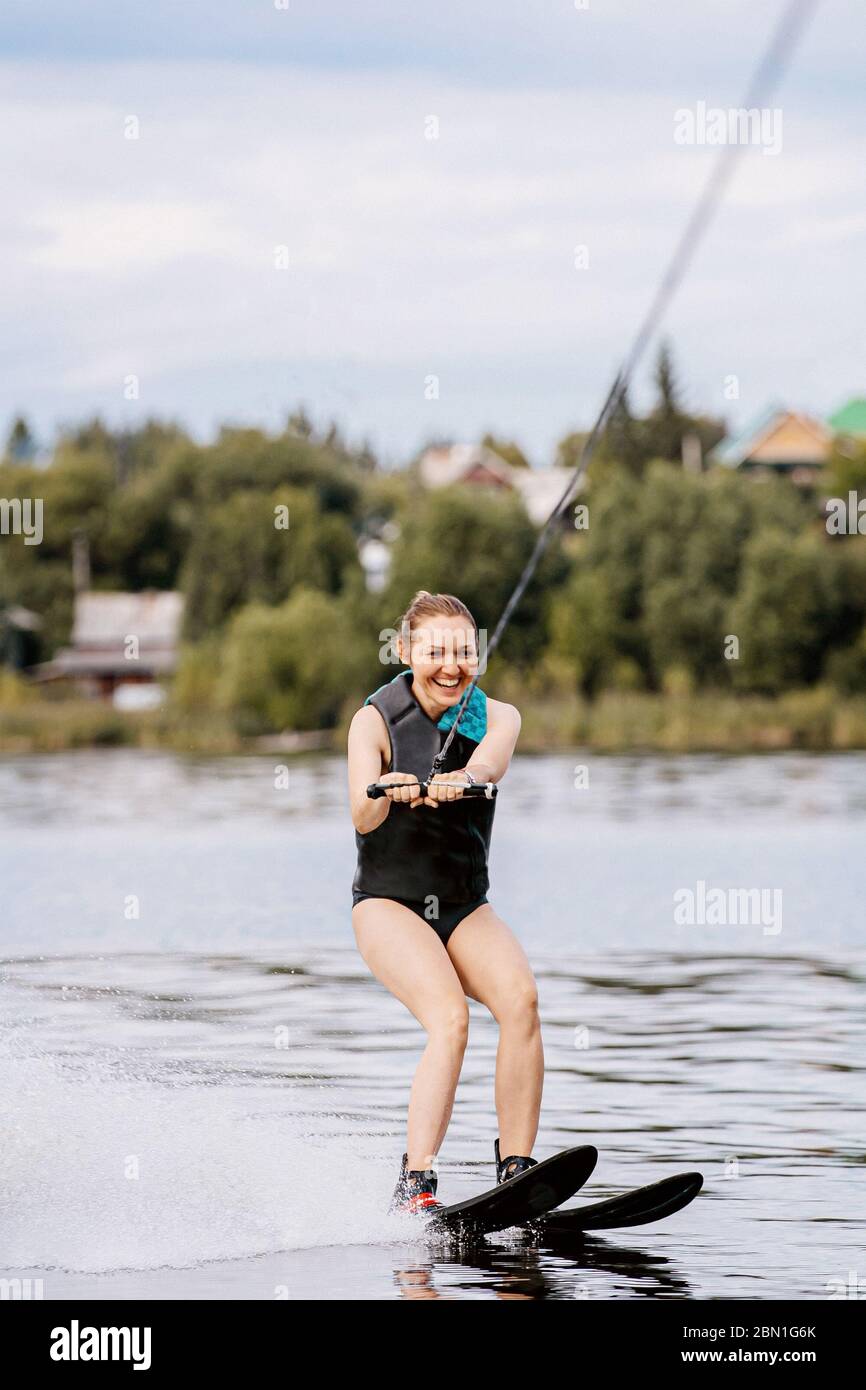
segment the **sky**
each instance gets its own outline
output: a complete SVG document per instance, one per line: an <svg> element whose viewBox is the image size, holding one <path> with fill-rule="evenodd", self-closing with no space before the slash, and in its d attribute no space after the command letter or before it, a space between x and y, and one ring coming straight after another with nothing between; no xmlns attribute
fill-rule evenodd
<svg viewBox="0 0 866 1390"><path fill-rule="evenodd" d="M334 419L352 442L368 440L388 464L400 465L431 439L475 440L487 431L519 442L535 465L550 464L559 437L592 423L719 149L676 139L680 111L736 107L784 7L780 0L588 0L297 0L5 0L0 16L0 278L0 433L22 412L46 446L60 427L98 414L119 428L153 416L177 420L205 441L223 424L279 427L300 403L321 426ZM746 147L726 198L665 321L686 406L738 427L775 402L825 415L865 388L866 110L861 88L866 12L862 0L822 0L770 105L776 136ZM650 359L636 381L635 407L651 400Z"/></svg>

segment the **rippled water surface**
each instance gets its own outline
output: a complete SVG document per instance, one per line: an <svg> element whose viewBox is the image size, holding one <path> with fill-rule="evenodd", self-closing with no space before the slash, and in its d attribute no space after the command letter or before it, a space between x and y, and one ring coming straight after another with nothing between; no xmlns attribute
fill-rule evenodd
<svg viewBox="0 0 866 1390"><path fill-rule="evenodd" d="M349 892L354 854L340 758L321 757L290 763L287 788L276 759L185 760L167 755L106 752L5 760L0 769L2 1020L0 1027L0 1221L5 1274L42 1277L46 1296L289 1298L529 1297L826 1298L831 1287L866 1281L863 1252L866 759L860 755L745 758L520 758L502 787L494 836L491 900L524 942L539 982L547 1066L537 1158L570 1144L595 1143L600 1163L579 1201L596 1199L682 1169L701 1169L706 1187L693 1206L653 1226L604 1233L566 1251L528 1244L514 1233L487 1238L481 1251L428 1248L409 1222L383 1215L404 1145L404 1109L423 1038L412 1016L369 975L353 944ZM495 1024L474 1002L470 1044L440 1165L440 1196L455 1201L489 1185L493 1176ZM745 922L677 921L676 901L704 891L762 890L774 913Z"/></svg>

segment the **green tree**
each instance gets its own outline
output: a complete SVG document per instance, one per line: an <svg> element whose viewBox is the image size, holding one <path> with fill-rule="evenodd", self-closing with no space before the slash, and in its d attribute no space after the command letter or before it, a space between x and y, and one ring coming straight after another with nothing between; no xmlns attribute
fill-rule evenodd
<svg viewBox="0 0 866 1390"><path fill-rule="evenodd" d="M304 406L300 405L288 417L285 431L287 435L294 436L306 440L312 440L314 436L314 428L313 423Z"/></svg>
<svg viewBox="0 0 866 1390"><path fill-rule="evenodd" d="M223 427L214 445L199 451L200 465L197 476L198 495L207 503L226 499L234 492L245 490L271 491L281 486L307 489L313 494L322 510L341 512L351 519L356 515L360 497L362 478L352 463L328 448L287 429L283 435L273 438L260 430Z"/></svg>
<svg viewBox="0 0 866 1390"><path fill-rule="evenodd" d="M826 471L827 475L824 487L828 495L844 498L847 504L849 492L854 491L861 500L866 498L866 440L839 435L834 441L831 454Z"/></svg>
<svg viewBox="0 0 866 1390"><path fill-rule="evenodd" d="M420 495L417 506L411 504L401 518L401 533L393 548L391 573L382 604L383 626L393 626L417 589L454 593L466 603L481 628L490 636L535 545L536 533L519 497L510 491L482 488L455 487L437 489ZM545 555L503 639L501 653L521 665L537 659L545 643L547 595L564 577L568 567L556 542Z"/></svg>
<svg viewBox="0 0 866 1390"><path fill-rule="evenodd" d="M619 392L610 414L599 450L599 460L604 468L612 464L620 465L634 476L641 477L650 456L645 435L645 424L632 414L627 388Z"/></svg>
<svg viewBox="0 0 866 1390"><path fill-rule="evenodd" d="M648 669L643 632L642 556L644 541L638 511L641 488L636 478L619 465L600 480L595 480L589 494L589 524L579 543L565 586L550 601L550 628L553 658L574 660L576 678L581 688L588 694L615 680L616 669Z"/></svg>
<svg viewBox="0 0 866 1390"><path fill-rule="evenodd" d="M830 653L827 664L826 674L831 683L846 694L855 695L866 695L866 626L864 626L854 642L847 646Z"/></svg>
<svg viewBox="0 0 866 1390"><path fill-rule="evenodd" d="M275 609L255 602L239 611L232 620L226 638L218 690L218 701L228 712L242 734L326 728L334 724L349 693L363 685L363 648L344 603L333 596L307 589L299 589L284 603Z"/></svg>
<svg viewBox="0 0 866 1390"><path fill-rule="evenodd" d="M564 588L552 599L549 625L551 649L558 663L565 661L572 666L576 688L592 696L610 680L619 656L615 636L621 625L614 598L608 586L606 572L591 572L586 568L575 568Z"/></svg>
<svg viewBox="0 0 866 1390"><path fill-rule="evenodd" d="M797 535L810 515L799 492L787 481L771 480L765 485L721 470L702 476L688 475L672 464L656 463L649 468L640 497L640 524L644 537L642 584L646 632L655 684L671 666L685 667L699 684L725 684L730 674L728 664L720 661L727 611L739 585L744 548L750 536L767 526Z"/></svg>
<svg viewBox="0 0 866 1390"><path fill-rule="evenodd" d="M681 459L682 440L689 427L689 420L682 407L669 344L663 343L659 351L655 373L655 381L657 392L657 403L645 421L644 434L645 446L650 456L676 462Z"/></svg>
<svg viewBox="0 0 866 1390"><path fill-rule="evenodd" d="M522 450L515 442L498 438L488 432L482 439L482 445L496 454L514 467L529 468L530 464Z"/></svg>
<svg viewBox="0 0 866 1390"><path fill-rule="evenodd" d="M555 466L573 471L579 466L585 445L589 437L589 431L574 431L562 437L557 444L555 459Z"/></svg>
<svg viewBox="0 0 866 1390"><path fill-rule="evenodd" d="M829 644L829 634L837 624L842 601L840 572L831 546L809 533L795 536L770 528L757 532L746 544L739 590L728 612L728 632L738 637L740 646L739 659L730 663L732 678L738 688L775 694L787 688L812 684L818 679Z"/></svg>
<svg viewBox="0 0 866 1390"><path fill-rule="evenodd" d="M352 573L361 574L354 536L345 520L334 515L322 516L312 495L299 489L280 488L269 496L253 491L237 491L225 501L204 510L194 525L182 576L182 586L186 595L185 633L193 642L221 627L234 610L256 601L269 604L281 603L298 585L336 593Z"/></svg>
<svg viewBox="0 0 866 1390"><path fill-rule="evenodd" d="M24 417L19 415L14 420L9 432L6 447L6 456L15 463L27 463L34 456L36 449L36 444L28 423Z"/></svg>
<svg viewBox="0 0 866 1390"><path fill-rule="evenodd" d="M586 534L585 563L592 571L603 571L617 617L617 643L624 638L631 647L642 613L643 596L642 585L643 552L647 536L640 517L641 484L623 468L619 467L613 471L600 487L593 487L589 495L589 524ZM621 654L636 656L637 651L627 650Z"/></svg>

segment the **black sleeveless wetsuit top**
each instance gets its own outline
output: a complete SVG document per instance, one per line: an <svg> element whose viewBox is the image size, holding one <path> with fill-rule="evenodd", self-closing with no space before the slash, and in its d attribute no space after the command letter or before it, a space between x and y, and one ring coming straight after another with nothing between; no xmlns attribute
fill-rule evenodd
<svg viewBox="0 0 866 1390"><path fill-rule="evenodd" d="M494 799L476 798L441 804L435 809L392 803L383 824L366 834L355 833L358 861L352 890L379 896L420 900L434 895L444 902L468 902L483 897L488 889L488 858L495 804ZM392 753L388 770L414 774L426 780L435 757L449 732L430 719L412 692L412 670L403 672L369 698L386 723ZM463 733L462 719L442 767L443 773L465 767L480 740Z"/></svg>

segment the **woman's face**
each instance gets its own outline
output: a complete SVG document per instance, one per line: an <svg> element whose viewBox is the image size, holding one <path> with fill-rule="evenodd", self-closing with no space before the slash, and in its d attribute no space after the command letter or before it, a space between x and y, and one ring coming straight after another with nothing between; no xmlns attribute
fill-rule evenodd
<svg viewBox="0 0 866 1390"><path fill-rule="evenodd" d="M478 670L478 656L477 639L473 625L462 615L436 614L421 618L419 625L412 628L410 651L403 650L403 658L411 666L417 687L433 702L447 707L457 703Z"/></svg>

